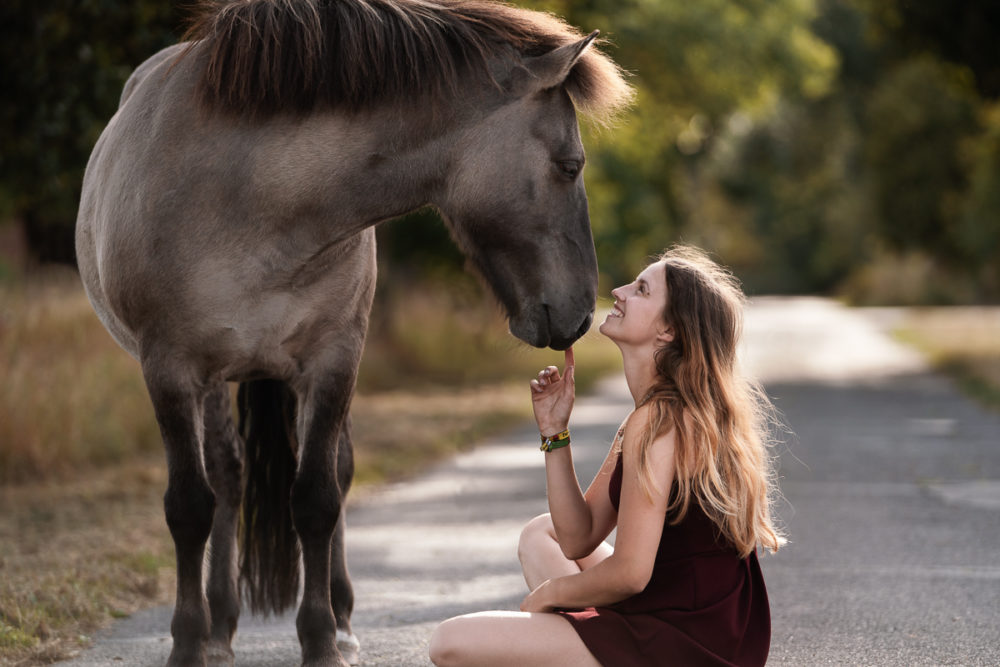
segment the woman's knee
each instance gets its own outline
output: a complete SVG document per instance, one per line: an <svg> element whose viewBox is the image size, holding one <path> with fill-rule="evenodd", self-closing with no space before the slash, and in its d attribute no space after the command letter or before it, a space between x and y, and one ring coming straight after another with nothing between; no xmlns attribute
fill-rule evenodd
<svg viewBox="0 0 1000 667"><path fill-rule="evenodd" d="M462 621L461 616L447 620L438 625L431 636L428 649L430 660L438 667L445 667L461 664L463 652L463 643L464 633L461 629Z"/></svg>
<svg viewBox="0 0 1000 667"><path fill-rule="evenodd" d="M518 557L523 562L525 555L529 554L536 550L540 544L556 541L553 523L550 514L542 514L529 521L522 530L519 540L518 547Z"/></svg>

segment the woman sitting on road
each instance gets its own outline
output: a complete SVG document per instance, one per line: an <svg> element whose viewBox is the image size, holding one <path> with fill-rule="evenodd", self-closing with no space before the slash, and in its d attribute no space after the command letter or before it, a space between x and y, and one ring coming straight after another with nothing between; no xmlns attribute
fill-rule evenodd
<svg viewBox="0 0 1000 667"><path fill-rule="evenodd" d="M769 605L756 553L757 545L774 552L785 541L769 515L773 483L767 446L770 404L757 385L739 376L736 366L744 297L734 277L694 247L671 248L630 284L613 290L615 306L599 329L621 349L627 383L635 403L587 493L582 493L574 471L567 427L574 400L574 360L572 349L566 351L564 372L551 365L530 382L535 417L544 443L549 513L532 519L522 532L518 553L530 592L517 612L485 612L448 619L433 632L429 654L436 665L636 666L641 665L764 665L771 641ZM603 541L617 527L614 549Z"/></svg>

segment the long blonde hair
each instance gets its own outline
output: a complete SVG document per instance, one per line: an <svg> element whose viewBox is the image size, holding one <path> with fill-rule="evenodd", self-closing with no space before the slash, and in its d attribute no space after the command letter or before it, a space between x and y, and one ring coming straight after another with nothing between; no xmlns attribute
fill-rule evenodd
<svg viewBox="0 0 1000 667"><path fill-rule="evenodd" d="M649 406L648 427L639 444L639 481L646 490L656 486L648 462L648 451L655 437L676 428L675 460L676 492L672 495L667 511L672 523L678 523L695 501L744 558L759 545L773 553L787 540L772 521L771 509L776 487L770 452L771 426L776 423L774 409L760 385L737 372L737 347L742 331L742 317L745 297L736 278L695 247L679 245L668 249L659 259L664 263L667 297L662 319L674 329L674 339L656 351L657 380L644 404Z"/></svg>

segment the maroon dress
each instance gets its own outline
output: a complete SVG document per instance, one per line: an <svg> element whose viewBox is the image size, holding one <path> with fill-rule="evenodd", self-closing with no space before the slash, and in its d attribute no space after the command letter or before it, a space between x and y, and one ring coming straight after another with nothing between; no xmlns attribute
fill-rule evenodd
<svg viewBox="0 0 1000 667"><path fill-rule="evenodd" d="M605 667L675 666L756 666L765 664L770 645L770 611L762 574L755 552L742 559L732 546L721 542L717 528L696 503L692 503L684 519L677 525L665 523L651 579L643 591L620 602L604 607L558 612L568 619L594 657ZM609 484L609 494L616 511L620 502L623 468L620 456Z"/></svg>

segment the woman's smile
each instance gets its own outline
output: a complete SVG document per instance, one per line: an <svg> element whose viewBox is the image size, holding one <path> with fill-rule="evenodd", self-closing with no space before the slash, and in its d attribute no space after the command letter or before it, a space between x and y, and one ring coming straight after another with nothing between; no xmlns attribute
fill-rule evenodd
<svg viewBox="0 0 1000 667"><path fill-rule="evenodd" d="M632 282L612 290L613 305L599 330L618 344L641 345L655 341L666 302L665 266L661 261L650 265ZM622 320L614 324L612 320Z"/></svg>

